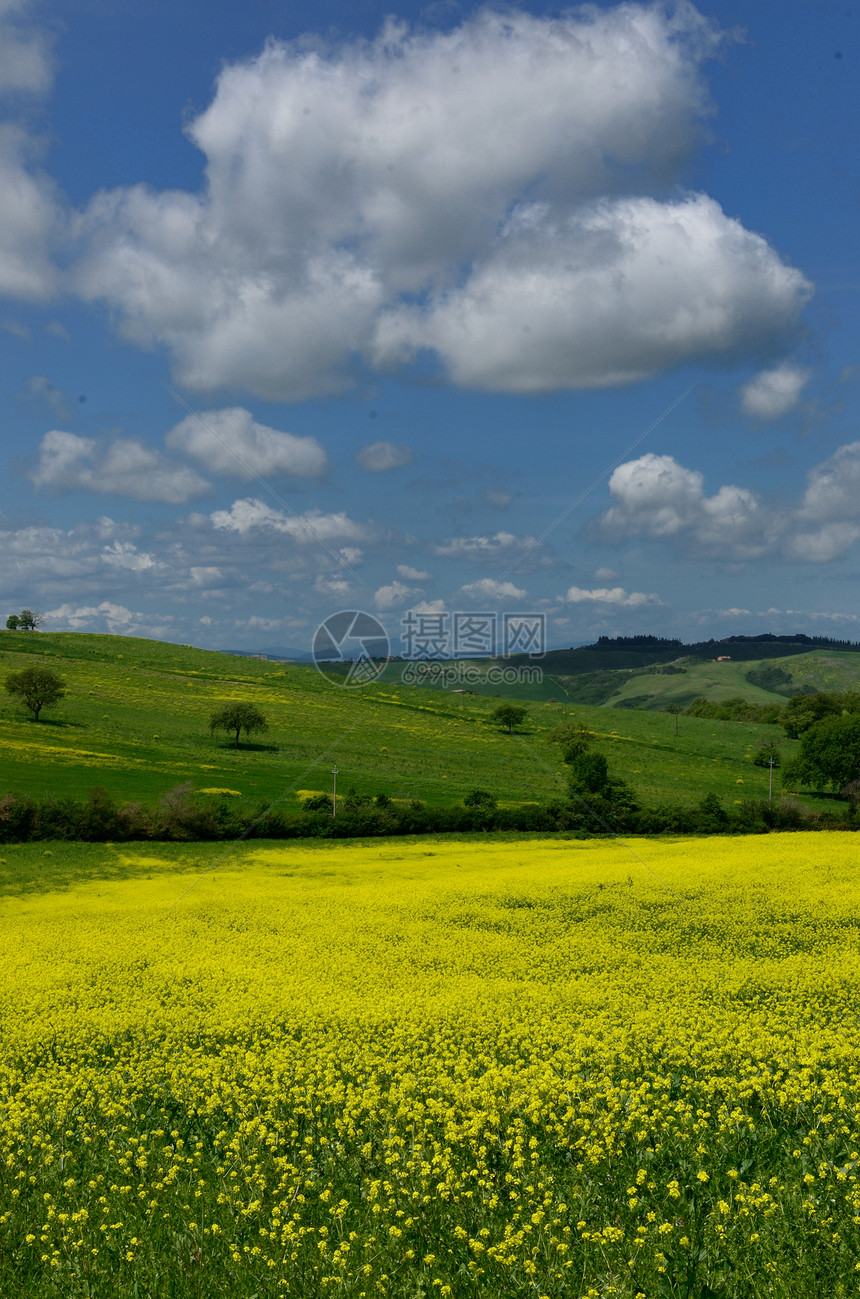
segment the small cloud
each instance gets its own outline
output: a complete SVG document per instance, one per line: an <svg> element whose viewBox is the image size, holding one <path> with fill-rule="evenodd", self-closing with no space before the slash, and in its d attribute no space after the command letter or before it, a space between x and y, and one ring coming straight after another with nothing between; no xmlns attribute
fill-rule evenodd
<svg viewBox="0 0 860 1299"><path fill-rule="evenodd" d="M337 541L367 541L370 529L353 521L343 512L327 514L312 509L301 515L290 515L274 509L256 498L245 498L234 502L229 511L223 510L212 513L210 520L214 529L246 534L256 529L288 535L300 544L317 543L331 543Z"/></svg>
<svg viewBox="0 0 860 1299"><path fill-rule="evenodd" d="M486 489L484 493L484 501L493 508L500 509L507 509L510 505L513 499L513 494L507 490L501 489Z"/></svg>
<svg viewBox="0 0 860 1299"><path fill-rule="evenodd" d="M374 600L378 609L385 610L404 604L409 597L416 593L414 589L400 582L395 581L378 589L374 595Z"/></svg>
<svg viewBox="0 0 860 1299"><path fill-rule="evenodd" d="M810 371L788 364L784 364L775 368L760 372L741 388L741 403L744 413L761 420L771 420L785 415L797 406L802 392L810 377Z"/></svg>
<svg viewBox="0 0 860 1299"><path fill-rule="evenodd" d="M413 462L414 456L412 448L404 444L399 444L388 441L377 441L363 448L356 454L355 459L358 464L367 471L377 473L403 467Z"/></svg>
<svg viewBox="0 0 860 1299"><path fill-rule="evenodd" d="M431 574L404 564L397 565L398 576L408 581L422 581L431 579Z"/></svg>
<svg viewBox="0 0 860 1299"><path fill-rule="evenodd" d="M216 566L191 566L190 573L194 583L202 587L209 587L222 580L221 570Z"/></svg>
<svg viewBox="0 0 860 1299"><path fill-rule="evenodd" d="M614 569L607 567L601 567L594 571L593 576L594 580L604 582L614 581L619 577L619 573Z"/></svg>
<svg viewBox="0 0 860 1299"><path fill-rule="evenodd" d="M328 578L320 574L316 579L314 585L314 589L317 593L325 595L345 595L349 590L349 582L343 579L337 578Z"/></svg>
<svg viewBox="0 0 860 1299"><path fill-rule="evenodd" d="M623 587L586 589L575 586L571 586L564 598L571 603L580 603L589 602L607 604L622 607L640 607L646 605L659 605L663 603L656 594L648 594L640 592L627 593Z"/></svg>
<svg viewBox="0 0 860 1299"><path fill-rule="evenodd" d="M535 547L538 539L530 536L520 537L505 531L500 531L493 535L450 538L434 547L433 553L442 557L475 561L495 561L514 558Z"/></svg>
<svg viewBox="0 0 860 1299"><path fill-rule="evenodd" d="M189 416L174 427L165 437L165 445L171 450L188 455L200 461L210 472L247 479L259 476L285 474L298 477L318 477L325 473L328 466L326 453L314 437L298 437L255 422L248 411L239 406Z"/></svg>
<svg viewBox="0 0 860 1299"><path fill-rule="evenodd" d="M461 587L462 593L470 598L495 600L504 599L513 599L518 600L524 598L527 594L526 590L518 588L510 582L487 578L482 578Z"/></svg>
<svg viewBox="0 0 860 1299"><path fill-rule="evenodd" d="M362 561L364 552L361 548L347 546L340 549L339 554L346 564L353 567Z"/></svg>
<svg viewBox="0 0 860 1299"><path fill-rule="evenodd" d="M412 612L421 615L431 615L444 612L446 607L444 599L438 598L430 601L420 601L412 607Z"/></svg>
<svg viewBox="0 0 860 1299"><path fill-rule="evenodd" d="M0 326L10 334L25 341L30 341L32 336L29 328L20 322L12 320L8 320L0 322Z"/></svg>
<svg viewBox="0 0 860 1299"><path fill-rule="evenodd" d="M152 555L146 552L141 552L130 542L115 541L103 550L100 557L102 562L112 568L138 573L157 569L163 567Z"/></svg>
<svg viewBox="0 0 860 1299"><path fill-rule="evenodd" d="M61 339L69 339L70 336L68 331L62 323L56 320L47 323L44 327L44 332Z"/></svg>
<svg viewBox="0 0 860 1299"><path fill-rule="evenodd" d="M47 376L35 375L25 381L20 391L21 395L45 404L57 418L67 419L70 414L66 396L63 391L48 380Z"/></svg>

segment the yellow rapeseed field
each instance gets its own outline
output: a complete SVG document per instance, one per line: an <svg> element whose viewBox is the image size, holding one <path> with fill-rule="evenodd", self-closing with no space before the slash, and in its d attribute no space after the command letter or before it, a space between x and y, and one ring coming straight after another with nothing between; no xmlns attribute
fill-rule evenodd
<svg viewBox="0 0 860 1299"><path fill-rule="evenodd" d="M1 901L4 944L0 1057L0 1294L12 1296L302 1296L394 1297L543 1296L712 1299L848 1295L860 1292L860 840L847 833L670 842L517 841L242 844L225 857L223 846L118 846L109 850L128 878L86 878L64 890L25 891ZM51 845L53 863L81 847ZM24 848L3 848L7 872Z"/></svg>

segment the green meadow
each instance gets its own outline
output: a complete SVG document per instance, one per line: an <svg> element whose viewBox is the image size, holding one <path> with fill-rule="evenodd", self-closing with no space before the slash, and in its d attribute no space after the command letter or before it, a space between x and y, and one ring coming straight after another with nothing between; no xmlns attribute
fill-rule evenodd
<svg viewBox="0 0 860 1299"><path fill-rule="evenodd" d="M592 730L614 773L631 782L643 801L693 803L712 792L728 803L767 796L769 773L753 765L752 756L763 739L776 738L787 756L794 746L778 727L678 717L654 710L574 705L560 698L528 700L528 717L519 733L507 734L491 718L499 697L406 686L389 677L359 690L334 686L311 666L267 662L148 640L72 633L6 633L0 641L0 681L8 671L39 663L59 672L67 681L68 695L36 724L14 698L0 694L0 791L83 798L92 786L103 786L115 799L152 804L178 784L190 784L197 791L228 791L249 805L278 800L295 807L310 792L330 791L333 765L338 767L338 788L442 805L457 802L475 786L491 790L504 805L547 800L565 791L565 768L548 734L563 720L578 720ZM268 719L270 730L235 749L226 735L209 733L210 713L231 699L254 702ZM743 675L753 664L701 664L691 673L696 693L707 693L707 680L713 679L713 698L739 693L774 703L782 698L746 683ZM860 656L847 654L808 655L780 661L802 680L828 674L842 685L856 671ZM643 684L676 696L687 676L640 675L630 679L630 691L642 693Z"/></svg>

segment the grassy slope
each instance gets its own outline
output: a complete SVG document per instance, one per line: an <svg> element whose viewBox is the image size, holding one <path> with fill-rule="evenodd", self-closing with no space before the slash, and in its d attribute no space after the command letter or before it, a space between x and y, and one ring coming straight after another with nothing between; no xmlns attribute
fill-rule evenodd
<svg viewBox="0 0 860 1299"><path fill-rule="evenodd" d="M339 766L339 788L452 804L477 785L492 790L504 801L546 800L564 790L564 767L545 735L567 714L593 728L614 772L630 781L645 801L696 802L709 791L728 801L767 794L767 773L751 764L751 754L765 736L784 737L778 728L681 718L677 737L672 716L660 713L531 702L523 734L507 736L491 720L495 699L414 688L383 681L358 692L333 687L311 668L258 661L152 641L81 634L7 634L0 639L0 676L36 661L49 664L68 680L69 695L37 725L12 698L0 694L0 789L82 796L94 784L104 785L116 798L152 802L179 782L190 781L195 787L236 789L248 801L285 799L295 806L298 791L329 790L332 764ZM207 729L210 712L230 698L255 702L270 720L269 733L236 752L223 736L212 737ZM724 665L726 692L775 698L740 681L749 664ZM634 689L676 687L687 677L634 677ZM860 656L826 654L827 661Z"/></svg>

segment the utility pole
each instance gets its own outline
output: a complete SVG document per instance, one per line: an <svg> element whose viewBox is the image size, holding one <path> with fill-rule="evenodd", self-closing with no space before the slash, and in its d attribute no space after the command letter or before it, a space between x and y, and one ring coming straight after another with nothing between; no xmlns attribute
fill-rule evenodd
<svg viewBox="0 0 860 1299"><path fill-rule="evenodd" d="M338 769L335 765L332 769L333 782L332 799L332 817L336 817L336 793Z"/></svg>

